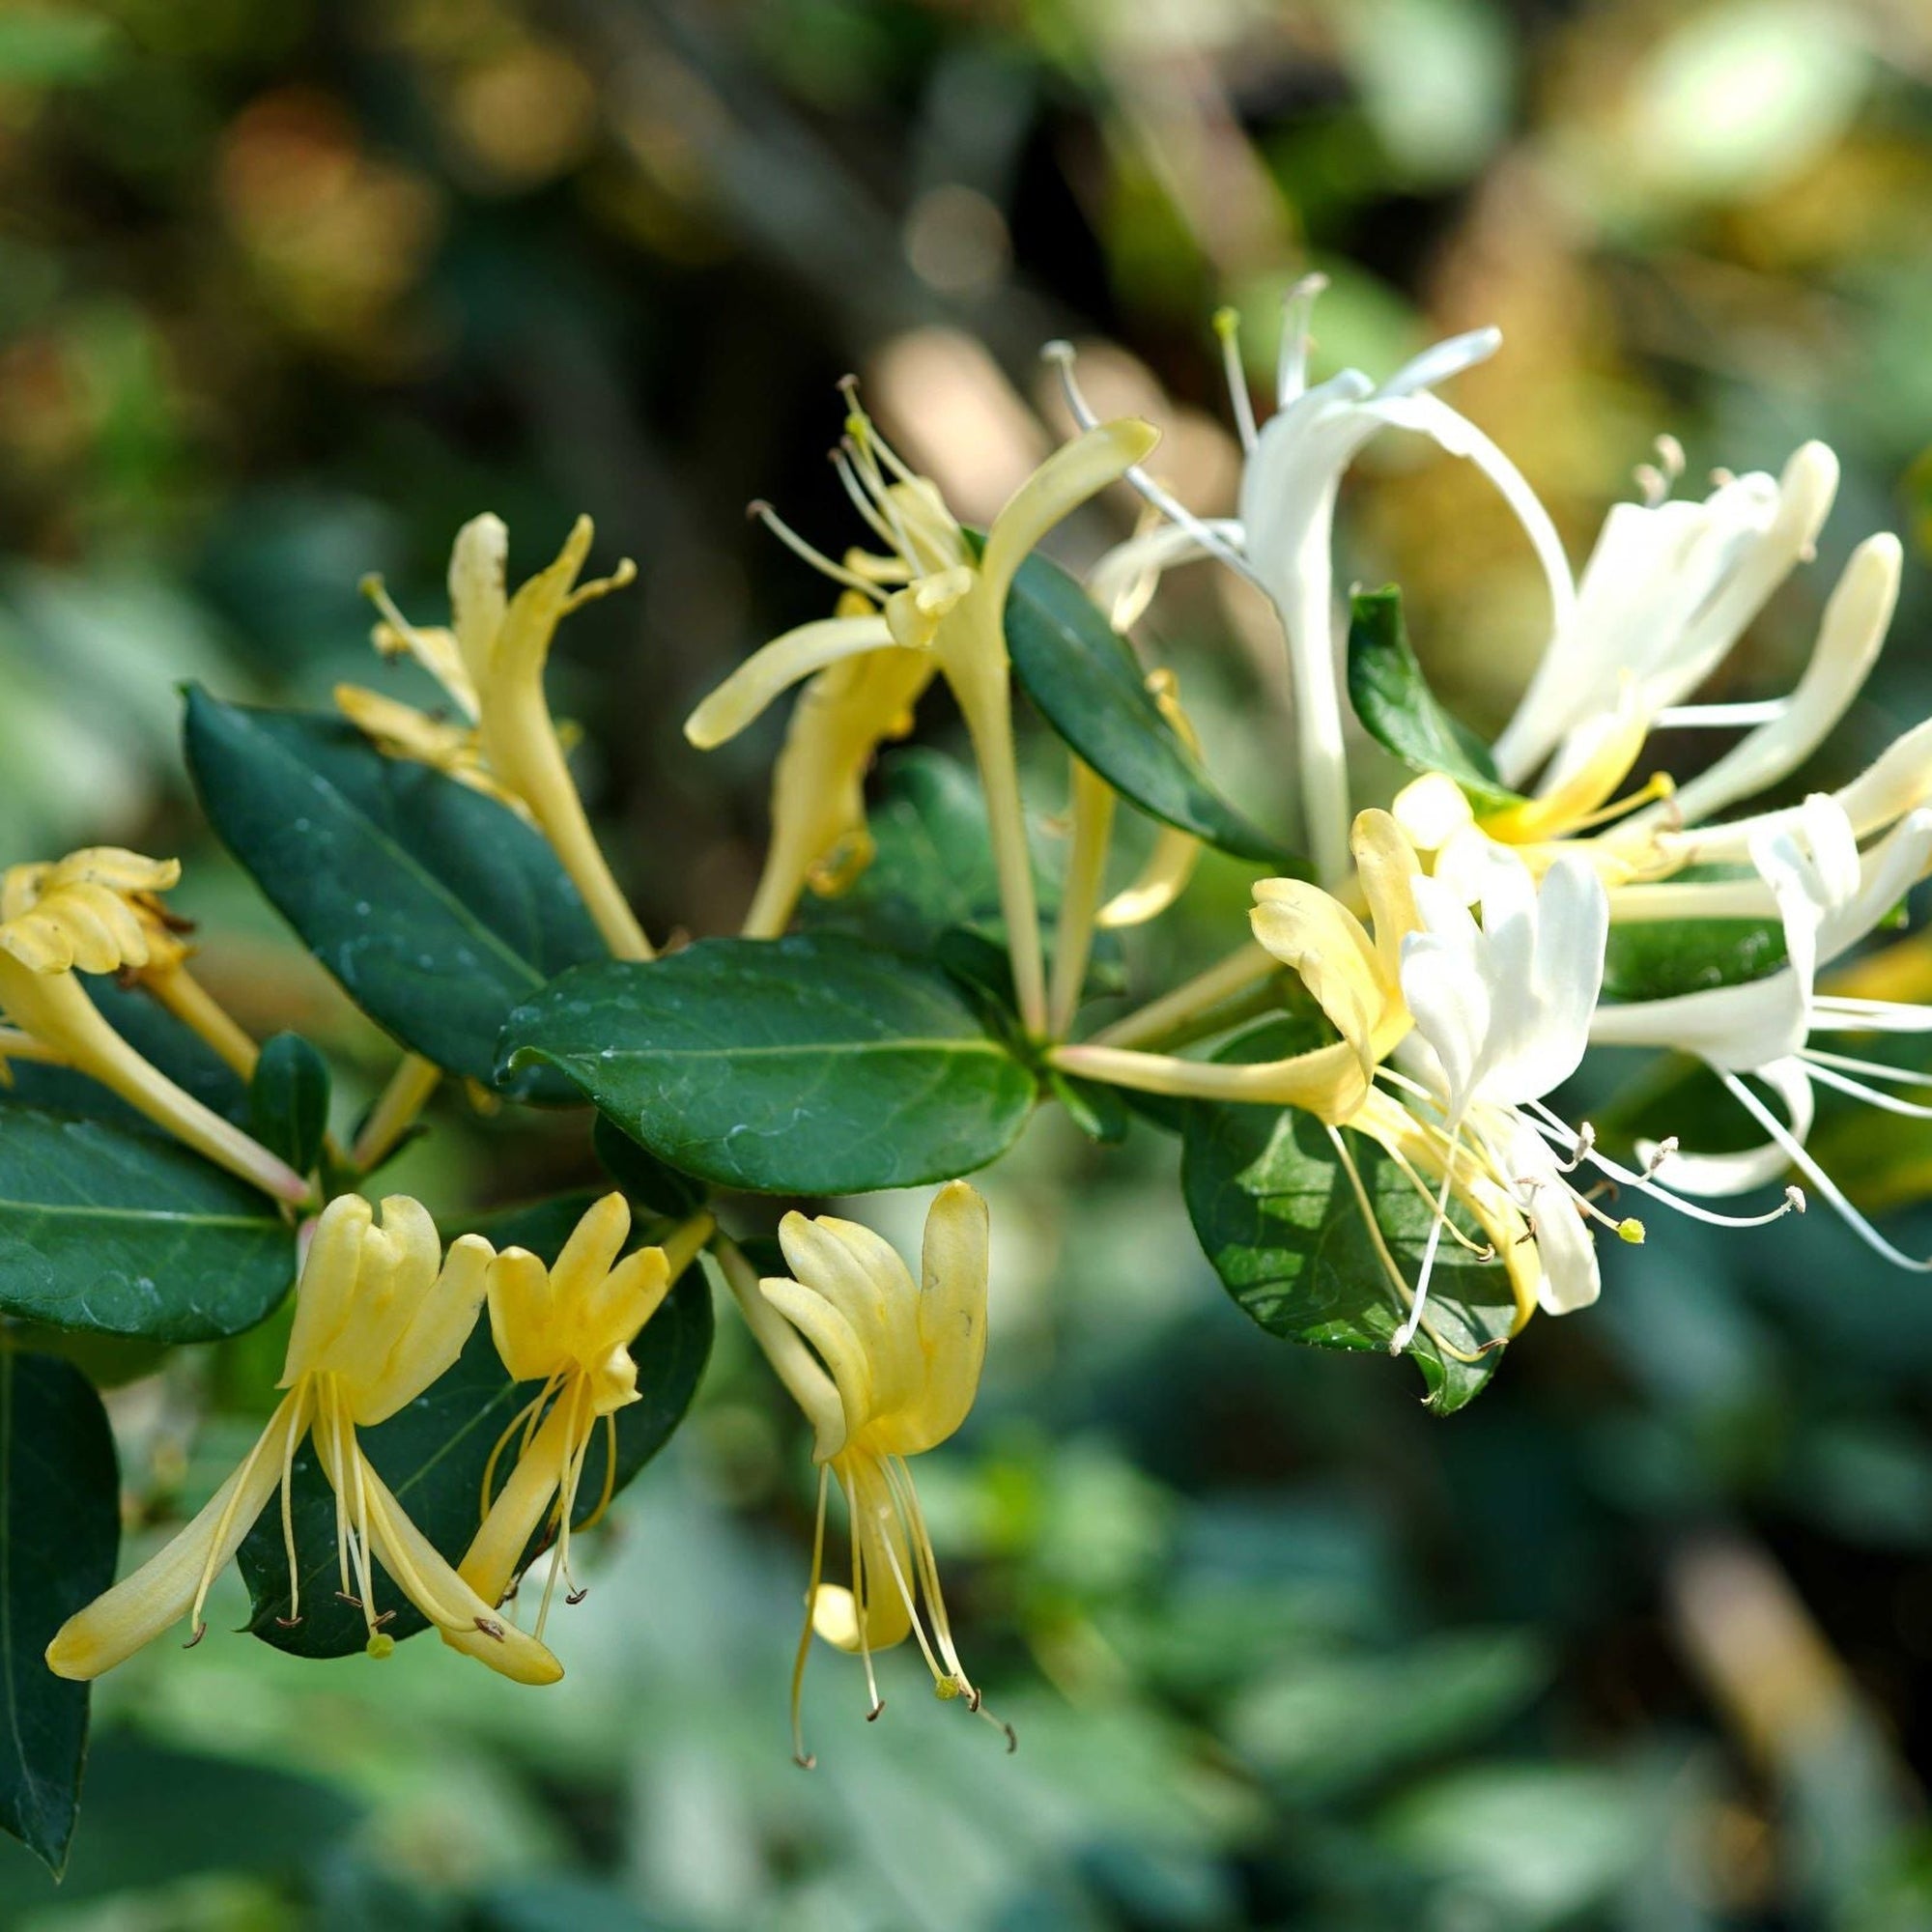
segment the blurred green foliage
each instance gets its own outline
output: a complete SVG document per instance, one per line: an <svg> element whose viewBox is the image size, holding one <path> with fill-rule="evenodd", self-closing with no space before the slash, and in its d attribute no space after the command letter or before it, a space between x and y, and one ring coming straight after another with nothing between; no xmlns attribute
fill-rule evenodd
<svg viewBox="0 0 1932 1932"><path fill-rule="evenodd" d="M1545 491L1576 547L1659 429L1683 438L1697 468L1773 466L1804 435L1832 440L1847 468L1822 567L1769 613L1726 696L1778 690L1807 641L1834 559L1875 526L1932 540L1931 17L1885 0L30 0L0 14L0 843L9 862L106 839L184 856L209 980L260 1033L297 1027L377 1084L386 1052L204 841L181 775L177 684L310 701L369 668L357 578L384 569L407 608L430 609L453 526L489 506L534 564L583 508L643 583L578 618L554 670L616 858L652 930L730 931L755 874L772 726L701 762L676 731L688 703L772 630L818 611L816 585L738 514L769 496L813 535L842 526L823 455L846 368L969 516L984 516L1054 414L1035 356L1058 333L1098 342L1110 392L1171 426L1162 460L1204 504L1233 477L1207 314L1236 299L1264 359L1271 301L1311 262L1331 273L1321 355L1379 369L1437 329L1501 323L1508 346L1457 394ZM1389 1365L1268 1345L1211 1280L1168 1188L1142 1183L1174 1146L1142 1127L1120 1162L1046 1119L994 1176L995 1293L987 1398L923 1484L969 1651L1021 1752L925 1706L916 1662L892 1659L881 1724L836 1658L816 1661L807 1697L817 1774L790 1766L782 1700L810 1514L803 1431L728 1323L695 1421L623 1505L561 1638L571 1676L540 1697L429 1654L309 1666L233 1637L146 1655L101 1685L86 1810L65 1888L0 1844L0 1925L30 1927L880 1928L1911 1928L1932 1922L1932 1298L1817 1217L1726 1244L1662 1226L1587 1316L1534 1324L1481 1406L1437 1422ZM1500 717L1539 639L1534 567L1467 478L1395 451L1350 493L1349 568L1399 582L1433 683L1479 725ZM222 1410L278 1347L261 1334L184 1356L112 1397L131 1500L194 1505L249 1431ZM1266 815L1279 750L1255 738L1244 612L1203 579L1162 610L1218 777ZM392 1178L438 1204L513 1199L589 1178L570 1133L471 1118L452 1100ZM1886 668L1826 761L1839 774L1932 699L1923 567L1913 569ZM1832 1156L1893 1204L1932 1189L1932 1140L1911 1127ZM1208 954L1247 895L1240 868L1211 861L1191 892L1178 952ZM923 1203L886 1197L866 1210L908 1248Z"/></svg>

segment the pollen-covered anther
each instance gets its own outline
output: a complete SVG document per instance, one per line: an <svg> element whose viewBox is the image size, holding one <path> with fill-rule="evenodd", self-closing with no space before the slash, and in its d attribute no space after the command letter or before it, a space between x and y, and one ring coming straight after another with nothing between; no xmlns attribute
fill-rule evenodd
<svg viewBox="0 0 1932 1932"><path fill-rule="evenodd" d="M1786 1210L1802 1214L1805 1212L1807 1208L1807 1199L1802 1187L1795 1184L1787 1185L1784 1198Z"/></svg>
<svg viewBox="0 0 1932 1932"><path fill-rule="evenodd" d="M1656 1179L1662 1168L1678 1153L1681 1144L1679 1137L1673 1135L1661 1140L1652 1151L1645 1161L1642 1173L1644 1179Z"/></svg>
<svg viewBox="0 0 1932 1932"><path fill-rule="evenodd" d="M1579 1125L1570 1156L1555 1163L1559 1170L1566 1173L1573 1172L1589 1157L1596 1145L1596 1130L1592 1122L1585 1121Z"/></svg>

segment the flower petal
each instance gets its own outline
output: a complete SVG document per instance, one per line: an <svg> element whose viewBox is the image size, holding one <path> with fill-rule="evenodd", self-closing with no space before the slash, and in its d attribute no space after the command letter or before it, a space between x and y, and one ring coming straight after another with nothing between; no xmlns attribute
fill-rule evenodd
<svg viewBox="0 0 1932 1932"><path fill-rule="evenodd" d="M735 736L757 718L786 688L838 661L868 651L897 647L883 615L818 619L788 632L765 644L708 696L687 719L684 728L687 740L699 750L710 750Z"/></svg>

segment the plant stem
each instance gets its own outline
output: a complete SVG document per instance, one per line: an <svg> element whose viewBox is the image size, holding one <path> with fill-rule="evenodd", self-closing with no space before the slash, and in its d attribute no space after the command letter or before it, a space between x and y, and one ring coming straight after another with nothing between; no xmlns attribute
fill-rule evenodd
<svg viewBox="0 0 1932 1932"><path fill-rule="evenodd" d="M426 1059L408 1053L400 1062L358 1130L349 1153L350 1165L365 1176L388 1154L418 1115L442 1079L441 1070Z"/></svg>
<svg viewBox="0 0 1932 1932"><path fill-rule="evenodd" d="M1089 1044L1106 1047L1140 1047L1165 1039L1168 1035L1219 1005L1254 987L1280 969L1280 962L1257 942L1249 941L1222 961L1097 1034Z"/></svg>
<svg viewBox="0 0 1932 1932"><path fill-rule="evenodd" d="M1072 757L1072 833L1057 929L1048 1009L1049 1037L1064 1039L1077 1011L1090 956L1114 815L1115 798L1112 788L1078 757Z"/></svg>

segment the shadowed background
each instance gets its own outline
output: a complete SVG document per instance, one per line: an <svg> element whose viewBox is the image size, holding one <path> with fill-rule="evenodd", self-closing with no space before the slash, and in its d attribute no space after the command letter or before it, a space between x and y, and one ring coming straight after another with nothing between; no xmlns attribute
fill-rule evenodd
<svg viewBox="0 0 1932 1932"><path fill-rule="evenodd" d="M635 555L640 582L565 627L551 674L609 850L653 934L731 930L755 879L778 719L704 758L678 732L690 704L768 635L827 610L827 587L742 515L761 496L832 550L857 533L828 464L846 371L909 457L980 521L1066 429L1037 349L1068 336L1097 403L1161 424L1160 472L1198 509L1226 510L1239 472L1209 314L1235 302L1264 391L1284 289L1321 268L1318 375L1353 362L1379 376L1440 334L1497 322L1506 347L1450 391L1542 490L1577 555L1664 429L1707 470L1777 466L1809 435L1838 447L1846 479L1817 564L1783 592L1724 673L1725 697L1788 688L1839 559L1875 526L1906 537L1907 589L1885 666L1819 767L1833 781L1930 707L1932 18L1908 0L735 0L123 1L0 11L0 861L107 841L184 856L207 978L256 1027L300 1026L373 1091L392 1058L209 843L181 773L176 682L321 704L341 676L421 696L413 672L375 666L357 579L379 569L411 615L439 622L451 533L485 507L507 518L519 575L547 562L579 509L598 520L593 568ZM1682 1226L1611 1257L1598 1311L1532 1326L1471 1412L1435 1423L1405 1366L1288 1349L1246 1322L1198 1255L1157 1135L1097 1151L1052 1118L994 1175L993 1352L972 1425L919 1472L967 1658L1022 1750L925 1698L916 1658L890 1661L885 1719L868 1728L856 1665L821 1650L806 1703L818 1773L791 1768L782 1704L810 1525L807 1436L729 1319L694 1420L622 1504L557 1634L569 1679L536 1696L412 1644L388 1664L304 1665L217 1631L189 1660L163 1644L104 1683L77 1853L65 1889L0 1855L0 1925L61 1928L443 1927L931 1932L1200 1928L1910 1928L1931 1922L1932 1288L1876 1265L1826 1214L1719 1243ZM1499 724L1543 636L1540 580L1508 516L1461 467L1385 439L1345 493L1343 576L1400 581L1435 684L1478 726ZM1176 578L1151 620L1230 792L1286 827L1285 741L1256 698L1282 671L1267 614L1200 567ZM130 1499L198 1501L227 1464L279 1350L261 1336L130 1377L112 1398ZM581 1128L480 1121L453 1099L394 1177L442 1210L587 1178ZM1834 1158L1918 1252L1932 1247L1932 1134L1893 1122L1843 1138ZM1238 935L1249 874L1207 865L1162 947L1204 958ZM1131 526L1132 501L1104 503L1055 545L1072 562ZM885 1199L862 1211L911 1250L924 1199ZM1063 761L1038 757L1037 802L1058 808Z"/></svg>

